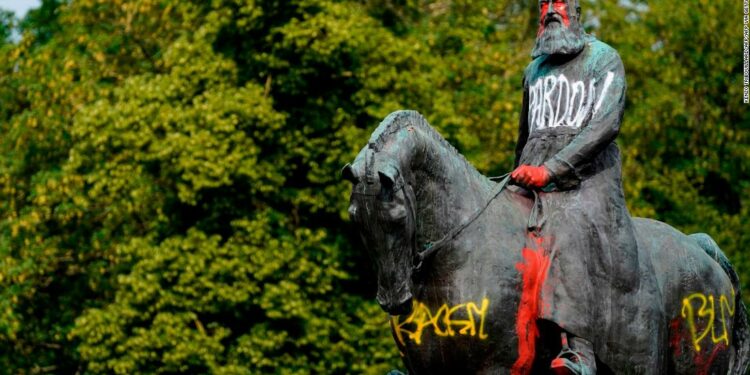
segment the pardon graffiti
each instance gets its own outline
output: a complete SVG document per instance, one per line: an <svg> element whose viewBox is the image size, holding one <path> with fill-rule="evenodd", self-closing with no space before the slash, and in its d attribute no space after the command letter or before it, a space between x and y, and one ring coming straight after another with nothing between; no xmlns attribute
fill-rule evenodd
<svg viewBox="0 0 750 375"><path fill-rule="evenodd" d="M530 99L529 106L529 121L530 131L563 126L574 128L580 128L593 106L593 113L596 113L601 106L608 90L614 80L614 73L610 71L607 75L600 95L594 106L593 102L596 94L596 79L591 79L587 88L583 81L570 82L564 74L541 77L530 87L529 94Z"/></svg>
<svg viewBox="0 0 750 375"><path fill-rule="evenodd" d="M701 352L701 343L708 338L709 332L711 335L710 339L713 344L722 343L729 347L729 337L727 320L735 315L734 292L732 289L731 306L728 297L722 294L718 298L718 310L716 304L716 299L714 295L708 295L701 293L694 293L683 299L681 314L683 318L686 322L691 335L693 346L697 352Z"/></svg>
<svg viewBox="0 0 750 375"><path fill-rule="evenodd" d="M422 344L423 335L427 332L433 332L437 337L468 336L483 340L488 337L484 328L490 301L485 296L479 305L471 302L451 306L444 304L435 310L431 310L427 305L421 302L415 301L412 313L404 319L400 316L391 316L391 325L398 341L403 346L406 340L410 340L418 345Z"/></svg>

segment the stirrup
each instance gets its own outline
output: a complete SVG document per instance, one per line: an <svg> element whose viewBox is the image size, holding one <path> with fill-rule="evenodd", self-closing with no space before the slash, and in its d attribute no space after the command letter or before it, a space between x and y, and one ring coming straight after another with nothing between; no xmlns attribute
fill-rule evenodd
<svg viewBox="0 0 750 375"><path fill-rule="evenodd" d="M583 363L583 359L580 354L569 347L566 332L561 332L562 344L562 349L555 359L553 359L550 365L550 369L557 375L592 375L591 369Z"/></svg>

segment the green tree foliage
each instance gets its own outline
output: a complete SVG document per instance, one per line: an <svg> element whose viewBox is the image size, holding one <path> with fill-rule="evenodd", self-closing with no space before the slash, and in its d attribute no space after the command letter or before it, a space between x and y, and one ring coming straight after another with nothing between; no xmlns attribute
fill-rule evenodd
<svg viewBox="0 0 750 375"><path fill-rule="evenodd" d="M66 2L62 0L42 0L40 6L34 9L30 9L19 26L21 31L33 34L35 43L41 44L45 43L51 39L53 35L61 31L61 27L58 16L60 7Z"/></svg>
<svg viewBox="0 0 750 375"><path fill-rule="evenodd" d="M418 109L485 174L499 174L511 169L521 96L521 78L536 31L536 8L518 0L366 0L216 0L212 1L140 0L45 0L21 22L23 40L0 47L0 232L0 367L11 373L175 373L382 374L400 364L384 315L373 301L374 277L345 221L349 184L339 181L338 170L354 157L378 122L391 111L404 108ZM629 100L621 137L627 194L632 213L664 220L688 232L705 231L717 239L748 282L750 266L739 251L748 243L748 115L740 103L740 53L732 23L718 21L737 12L731 0L703 1L688 7L674 0L654 4L601 2L583 3L591 31L620 50L628 72Z"/></svg>
<svg viewBox="0 0 750 375"><path fill-rule="evenodd" d="M0 9L0 46L8 44L10 40L16 21L13 13L12 12Z"/></svg>

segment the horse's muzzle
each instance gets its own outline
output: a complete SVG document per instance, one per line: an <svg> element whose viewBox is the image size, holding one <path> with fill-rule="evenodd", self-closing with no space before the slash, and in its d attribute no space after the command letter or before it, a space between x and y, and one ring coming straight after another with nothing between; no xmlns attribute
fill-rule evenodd
<svg viewBox="0 0 750 375"><path fill-rule="evenodd" d="M379 298L377 298L378 302L383 310L394 316L401 315L405 315L411 313L412 309L412 296L410 292L403 301L395 303L390 303L384 302Z"/></svg>

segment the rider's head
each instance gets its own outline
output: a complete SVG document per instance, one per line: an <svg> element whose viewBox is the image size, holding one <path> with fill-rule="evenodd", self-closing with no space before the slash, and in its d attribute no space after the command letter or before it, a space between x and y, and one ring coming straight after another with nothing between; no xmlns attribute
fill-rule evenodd
<svg viewBox="0 0 750 375"><path fill-rule="evenodd" d="M532 57L535 58L542 55L571 54L576 54L582 50L584 46L584 33L583 28L580 23L580 7L577 0L539 0L539 9L540 13L539 22L539 27L535 46L532 52Z"/></svg>

